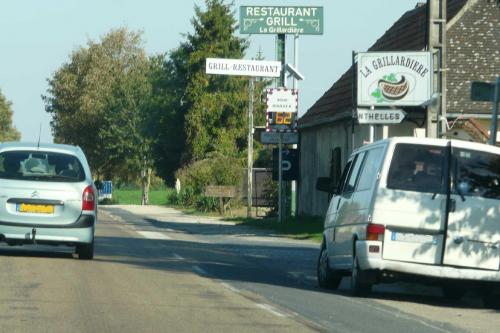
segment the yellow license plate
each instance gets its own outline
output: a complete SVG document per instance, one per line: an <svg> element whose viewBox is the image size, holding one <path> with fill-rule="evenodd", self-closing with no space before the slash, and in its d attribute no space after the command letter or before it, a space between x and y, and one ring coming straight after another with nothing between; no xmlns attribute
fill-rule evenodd
<svg viewBox="0 0 500 333"><path fill-rule="evenodd" d="M22 203L17 205L17 210L18 212L27 213L34 213L49 214L53 214L54 212L54 206L52 205L32 204L28 204Z"/></svg>

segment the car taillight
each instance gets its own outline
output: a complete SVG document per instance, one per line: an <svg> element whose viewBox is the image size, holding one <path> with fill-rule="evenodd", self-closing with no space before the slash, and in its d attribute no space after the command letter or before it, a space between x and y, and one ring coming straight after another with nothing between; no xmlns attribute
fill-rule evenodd
<svg viewBox="0 0 500 333"><path fill-rule="evenodd" d="M94 210L95 204L95 196L94 192L93 187L89 185L85 188L83 192L82 203L82 210L88 210L86 211L93 210Z"/></svg>
<svg viewBox="0 0 500 333"><path fill-rule="evenodd" d="M369 223L367 229L367 235L366 239L369 240L380 240L382 241L384 236L385 230L385 226L382 225Z"/></svg>

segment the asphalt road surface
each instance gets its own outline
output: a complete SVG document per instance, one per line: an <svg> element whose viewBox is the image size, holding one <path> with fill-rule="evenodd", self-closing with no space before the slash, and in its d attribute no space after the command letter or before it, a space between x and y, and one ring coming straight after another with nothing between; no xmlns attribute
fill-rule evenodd
<svg viewBox="0 0 500 333"><path fill-rule="evenodd" d="M96 239L96 255L93 261L76 260L70 248L33 246L15 247L0 246L0 332L7 332L303 332L497 332L500 325L500 312L483 308L478 297L469 294L459 302L445 301L437 288L408 284L377 285L369 298L353 298L348 293L348 279L344 279L339 291L329 292L316 287L315 272L319 244L272 236L266 233L209 218L186 215L172 209L157 207L123 206L100 207Z"/></svg>

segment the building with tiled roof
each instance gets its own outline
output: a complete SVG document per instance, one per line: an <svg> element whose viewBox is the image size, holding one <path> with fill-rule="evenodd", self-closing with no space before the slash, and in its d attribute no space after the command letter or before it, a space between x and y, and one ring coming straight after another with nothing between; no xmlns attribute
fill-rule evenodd
<svg viewBox="0 0 500 333"><path fill-rule="evenodd" d="M491 115L491 103L483 102L474 102L470 100L470 81L483 81L494 82L496 77L500 75L500 49L499 45L500 31L500 9L498 0L447 0L447 30L446 111L448 124L457 125L442 135L473 140L484 141L488 132ZM341 165L345 164L347 158L352 150L369 140L369 130L367 125L359 125L352 117L355 104L356 88L353 84L353 69L349 68L299 120L300 142L300 175L298 197L298 213L313 215L324 215L328 202L328 194L315 189L317 177L331 177L337 172L339 162L335 160L340 149ZM427 5L423 3L408 11L397 21L367 51L422 51L427 49L428 32L427 25ZM375 138L398 136L413 136L425 135L426 106L403 108L407 115L406 121L396 125L375 127ZM465 123L472 118L472 124Z"/></svg>

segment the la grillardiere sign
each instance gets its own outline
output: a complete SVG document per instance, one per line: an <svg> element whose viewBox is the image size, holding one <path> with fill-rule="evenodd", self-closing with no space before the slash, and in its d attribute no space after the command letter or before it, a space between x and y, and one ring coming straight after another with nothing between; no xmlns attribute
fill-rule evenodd
<svg viewBox="0 0 500 333"><path fill-rule="evenodd" d="M414 106L421 105L431 98L432 90L432 58L430 52L366 52L364 53L358 53L357 86L357 102L358 106Z"/></svg>

